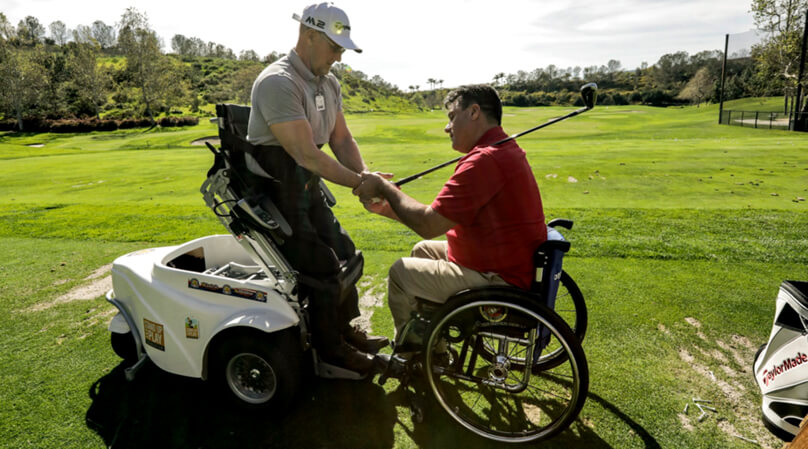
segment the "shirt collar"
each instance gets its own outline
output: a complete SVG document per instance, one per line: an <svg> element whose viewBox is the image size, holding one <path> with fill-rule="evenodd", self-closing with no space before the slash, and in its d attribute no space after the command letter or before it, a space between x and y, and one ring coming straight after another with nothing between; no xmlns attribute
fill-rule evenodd
<svg viewBox="0 0 808 449"><path fill-rule="evenodd" d="M292 65L305 81L312 81L316 78L314 74L308 69L294 48L290 52L288 57Z"/></svg>
<svg viewBox="0 0 808 449"><path fill-rule="evenodd" d="M503 139L508 137L504 131L501 126L495 126L490 129L484 133L476 143L474 148L490 146L490 145Z"/></svg>

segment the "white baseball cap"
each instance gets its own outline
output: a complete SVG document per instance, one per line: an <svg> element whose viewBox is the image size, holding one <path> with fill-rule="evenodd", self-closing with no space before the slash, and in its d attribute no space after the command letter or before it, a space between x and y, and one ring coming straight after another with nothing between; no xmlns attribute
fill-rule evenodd
<svg viewBox="0 0 808 449"><path fill-rule="evenodd" d="M330 3L325 3L315 4L305 7L303 11L302 17L295 13L291 18L309 27L323 32L332 40L341 47L361 53L363 51L350 39L350 33L351 29L348 17L344 11Z"/></svg>

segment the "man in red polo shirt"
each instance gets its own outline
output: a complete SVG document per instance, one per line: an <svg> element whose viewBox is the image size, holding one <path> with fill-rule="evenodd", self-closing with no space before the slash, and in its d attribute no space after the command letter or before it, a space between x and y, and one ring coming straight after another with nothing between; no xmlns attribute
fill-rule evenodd
<svg viewBox="0 0 808 449"><path fill-rule="evenodd" d="M395 262L389 272L388 301L394 320L396 332L400 332L417 306L417 298L443 304L452 294L467 288L494 285L514 285L525 289L529 288L533 275L532 255L540 244L546 240L546 228L539 190L524 152L513 139L496 147L492 144L507 137L501 126L502 109L501 102L495 90L487 85L462 86L449 93L445 101L449 122L444 130L450 135L453 149L466 155L458 163L454 172L430 206L413 199L377 173L363 173L363 181L354 191L368 210L398 220L426 239L415 246L411 255ZM444 234L448 237L446 241L429 240Z"/></svg>

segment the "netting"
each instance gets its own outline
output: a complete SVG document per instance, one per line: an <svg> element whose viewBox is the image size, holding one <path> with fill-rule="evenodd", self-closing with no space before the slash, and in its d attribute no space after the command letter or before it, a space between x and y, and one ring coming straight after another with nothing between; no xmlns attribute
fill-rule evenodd
<svg viewBox="0 0 808 449"><path fill-rule="evenodd" d="M734 60L752 57L752 47L759 44L765 40L767 36L766 33L759 30L751 30L743 33L728 34L729 38L727 44L727 60Z"/></svg>

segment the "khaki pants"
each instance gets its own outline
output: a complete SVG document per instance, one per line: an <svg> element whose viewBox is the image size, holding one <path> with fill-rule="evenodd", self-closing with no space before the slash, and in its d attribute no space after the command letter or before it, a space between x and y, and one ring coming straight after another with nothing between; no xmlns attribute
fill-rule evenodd
<svg viewBox="0 0 808 449"><path fill-rule="evenodd" d="M487 286L503 286L510 285L495 273L481 273L448 261L446 241L420 241L413 249L410 257L401 258L394 263L389 270L388 292L388 302L394 321L397 335L410 319L412 311L417 310L418 299L444 304L451 295L468 288Z"/></svg>

